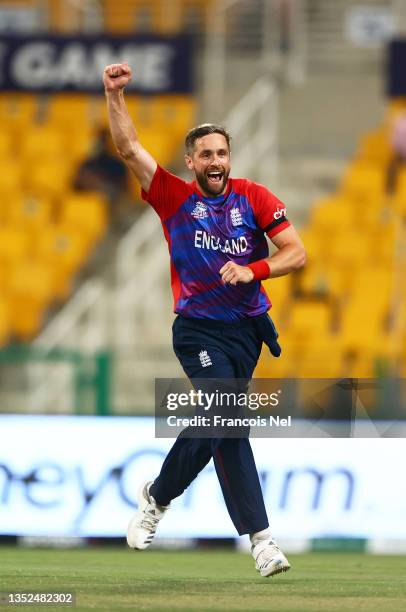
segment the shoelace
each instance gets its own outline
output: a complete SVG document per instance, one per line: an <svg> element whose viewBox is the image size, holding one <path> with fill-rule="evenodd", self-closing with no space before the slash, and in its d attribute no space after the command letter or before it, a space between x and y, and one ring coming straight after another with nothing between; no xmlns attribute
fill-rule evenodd
<svg viewBox="0 0 406 612"><path fill-rule="evenodd" d="M155 514L151 514L151 510L157 511L153 508L151 508L151 509L147 507L144 512L144 515L139 523L139 527L145 528L149 530L153 530L158 523L160 519L160 513L158 516Z"/></svg>
<svg viewBox="0 0 406 612"><path fill-rule="evenodd" d="M260 551L255 559L259 567L263 567L269 563L276 555L280 553L279 547L272 541L271 541Z"/></svg>

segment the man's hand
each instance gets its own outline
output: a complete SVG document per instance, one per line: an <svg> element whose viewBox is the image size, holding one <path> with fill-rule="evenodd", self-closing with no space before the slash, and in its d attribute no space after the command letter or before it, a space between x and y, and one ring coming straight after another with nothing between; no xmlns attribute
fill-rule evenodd
<svg viewBox="0 0 406 612"><path fill-rule="evenodd" d="M249 268L245 266L241 266L235 263L236 262L229 261L220 269L220 273L222 277L222 283L227 284L235 285L240 282L243 283L249 283L253 280L254 276L253 271Z"/></svg>
<svg viewBox="0 0 406 612"><path fill-rule="evenodd" d="M130 66L125 62L120 64L112 64L106 67L103 74L103 81L106 91L117 91L122 89L127 86L130 81L131 81L132 73Z"/></svg>

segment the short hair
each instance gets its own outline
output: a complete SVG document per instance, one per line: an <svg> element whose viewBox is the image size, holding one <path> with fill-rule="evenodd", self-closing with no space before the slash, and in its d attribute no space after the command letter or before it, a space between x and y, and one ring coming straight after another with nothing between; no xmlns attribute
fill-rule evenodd
<svg viewBox="0 0 406 612"><path fill-rule="evenodd" d="M194 147L196 140L204 136L215 133L221 134L225 137L229 150L230 147L231 136L223 126L215 124L206 123L200 125L193 128L186 134L185 143L185 148L187 153L191 153Z"/></svg>

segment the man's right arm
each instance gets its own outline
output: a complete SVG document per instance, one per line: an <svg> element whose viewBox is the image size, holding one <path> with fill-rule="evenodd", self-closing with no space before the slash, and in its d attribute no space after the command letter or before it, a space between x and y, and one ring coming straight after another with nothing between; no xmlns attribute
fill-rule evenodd
<svg viewBox="0 0 406 612"><path fill-rule="evenodd" d="M127 109L124 98L124 87L130 82L132 73L128 63L108 65L104 71L103 78L108 108L110 128L114 144L120 156L139 181L144 191L148 192L158 164L154 159L142 146L138 139L137 132Z"/></svg>

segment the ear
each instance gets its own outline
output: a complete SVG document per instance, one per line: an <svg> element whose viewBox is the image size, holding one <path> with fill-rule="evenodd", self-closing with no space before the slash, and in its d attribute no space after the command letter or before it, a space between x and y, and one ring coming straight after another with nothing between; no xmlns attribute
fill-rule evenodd
<svg viewBox="0 0 406 612"><path fill-rule="evenodd" d="M186 165L189 170L193 170L193 161L191 157L187 154L185 154L184 160L185 158L185 163Z"/></svg>

